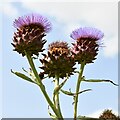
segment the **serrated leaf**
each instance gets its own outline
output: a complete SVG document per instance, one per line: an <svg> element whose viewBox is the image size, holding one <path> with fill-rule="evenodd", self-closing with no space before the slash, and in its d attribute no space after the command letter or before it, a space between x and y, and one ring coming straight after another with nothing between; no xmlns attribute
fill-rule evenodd
<svg viewBox="0 0 120 120"><path fill-rule="evenodd" d="M11 70L12 73L21 78L25 80L30 82L35 83L32 79L22 73L18 72L13 72L15 71Z"/></svg>
<svg viewBox="0 0 120 120"><path fill-rule="evenodd" d="M89 79L87 80L83 79L83 81L88 82L109 82L116 86L120 86L119 85L110 80L98 79Z"/></svg>
<svg viewBox="0 0 120 120"><path fill-rule="evenodd" d="M71 96L75 96L77 94L75 93L71 93L73 92L66 91L62 89L61 88L61 92L67 95ZM77 93L78 94L80 94L87 91L91 91L93 89L85 89L87 90L83 90Z"/></svg>
<svg viewBox="0 0 120 120"><path fill-rule="evenodd" d="M93 90L91 89L87 89L83 90L77 93L79 94L89 91Z"/></svg>
<svg viewBox="0 0 120 120"><path fill-rule="evenodd" d="M61 89L61 92L65 94L70 96L74 96L75 94L69 91L64 91L66 90Z"/></svg>

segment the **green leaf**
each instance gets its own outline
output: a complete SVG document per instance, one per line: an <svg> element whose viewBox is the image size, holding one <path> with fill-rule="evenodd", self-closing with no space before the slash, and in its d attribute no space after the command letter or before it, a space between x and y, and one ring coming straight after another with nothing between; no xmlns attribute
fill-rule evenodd
<svg viewBox="0 0 120 120"><path fill-rule="evenodd" d="M55 96L63 86L67 80L67 77L59 86L54 89L53 96L53 100L55 104Z"/></svg>
<svg viewBox="0 0 120 120"><path fill-rule="evenodd" d="M54 89L54 95L56 95L63 86L67 80L66 78L59 86Z"/></svg>
<svg viewBox="0 0 120 120"><path fill-rule="evenodd" d="M85 92L93 90L91 89L86 89L81 91L77 94L80 94Z"/></svg>
<svg viewBox="0 0 120 120"><path fill-rule="evenodd" d="M11 72L21 78L25 80L30 82L35 83L32 79L22 73L18 72L14 72L11 68Z"/></svg>
<svg viewBox="0 0 120 120"><path fill-rule="evenodd" d="M62 89L61 88L61 92L67 95L71 96L75 96L77 94L75 93L71 93L73 92L66 91ZM85 89L87 90L83 90L77 93L78 94L80 94L87 91L91 91L93 89Z"/></svg>
<svg viewBox="0 0 120 120"><path fill-rule="evenodd" d="M31 71L28 71L23 68L21 69L28 74L29 74L29 76L33 77L33 73L31 69L28 69Z"/></svg>
<svg viewBox="0 0 120 120"><path fill-rule="evenodd" d="M81 81L90 82L109 82L116 86L120 86L119 85L110 80L98 79L90 79L86 80L84 79Z"/></svg>
<svg viewBox="0 0 120 120"><path fill-rule="evenodd" d="M23 68L22 69L23 71L27 73L29 72Z"/></svg>
<svg viewBox="0 0 120 120"><path fill-rule="evenodd" d="M35 77L33 72L30 68L30 71L28 71L23 68L22 68L25 73L26 71L27 75L28 73L30 77L31 76L34 81L36 81L36 77Z"/></svg>
<svg viewBox="0 0 120 120"><path fill-rule="evenodd" d="M61 88L61 92L65 94L70 96L74 96L76 94L68 91L66 91L62 89Z"/></svg>

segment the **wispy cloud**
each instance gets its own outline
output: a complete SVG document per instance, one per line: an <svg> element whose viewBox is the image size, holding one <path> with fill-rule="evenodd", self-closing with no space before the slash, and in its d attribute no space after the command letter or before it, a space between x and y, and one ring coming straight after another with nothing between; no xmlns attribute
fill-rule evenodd
<svg viewBox="0 0 120 120"><path fill-rule="evenodd" d="M104 55L108 57L114 57L118 52L118 39L117 35L113 37L110 37L106 38L109 39L103 44L105 45L104 50Z"/></svg>
<svg viewBox="0 0 120 120"><path fill-rule="evenodd" d="M56 19L59 23L65 24L64 29L65 31L63 32L69 34L75 27L82 26L91 26L96 27L102 30L105 34L104 43L106 47L102 48L104 49L104 55L107 57L112 57L118 53L118 45L117 47L118 42L117 33L118 33L117 29L118 23L117 4L116 2L99 2L101 3L95 2L46 2L23 2L23 7L24 7L39 13L44 14L51 16ZM71 31L70 30L71 28Z"/></svg>
<svg viewBox="0 0 120 120"><path fill-rule="evenodd" d="M3 14L4 14L11 18L14 18L19 15L19 13L17 9L12 3L8 2L4 3L2 5L2 10Z"/></svg>

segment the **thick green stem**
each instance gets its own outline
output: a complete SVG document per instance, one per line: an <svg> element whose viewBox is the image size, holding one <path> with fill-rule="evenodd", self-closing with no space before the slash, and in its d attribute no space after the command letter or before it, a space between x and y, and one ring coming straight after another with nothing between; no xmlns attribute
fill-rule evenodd
<svg viewBox="0 0 120 120"><path fill-rule="evenodd" d="M29 55L26 51L25 53L31 68L36 78L36 81L39 86L41 90L49 105L54 112L58 118L61 118L61 114L60 116L59 112L54 105L50 99L45 89L44 85L43 85L39 76L36 69L32 59L30 55L29 57Z"/></svg>
<svg viewBox="0 0 120 120"><path fill-rule="evenodd" d="M43 87L44 87L44 86L41 81L37 71L34 64L32 59L30 55L26 52L25 52L27 59L32 70L36 78L36 80L37 84L38 84Z"/></svg>
<svg viewBox="0 0 120 120"><path fill-rule="evenodd" d="M55 105L58 110L61 117L62 118L63 118L62 115L60 107L59 96L59 92L57 92L55 96ZM56 74L55 87L55 88L59 86L59 78Z"/></svg>
<svg viewBox="0 0 120 120"><path fill-rule="evenodd" d="M80 94L76 94L79 93L81 80L82 80L82 76L85 64L85 62L84 62L80 64L82 65L81 66L78 78L76 89L76 93L74 106L74 120L78 119L77 118L77 113L78 99L78 95Z"/></svg>

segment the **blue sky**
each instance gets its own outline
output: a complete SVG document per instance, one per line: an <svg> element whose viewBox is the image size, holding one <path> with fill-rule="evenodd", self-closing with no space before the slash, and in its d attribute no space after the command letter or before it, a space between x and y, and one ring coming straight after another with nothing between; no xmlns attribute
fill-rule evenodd
<svg viewBox="0 0 120 120"><path fill-rule="evenodd" d="M14 19L29 13L38 13L43 15L47 17L51 22L53 26L52 31L46 36L47 42L45 46L47 48L48 44L53 41L60 40L66 40L69 44L74 41L68 36L75 28L87 26L91 27L95 27L99 29L104 32L105 36L102 41L105 47L101 47L97 59L94 64L90 64L85 67L84 76L89 79L90 78L99 78L110 79L117 83L118 83L118 33L117 29L118 25L117 2L99 2L101 3L95 2L49 2L10 2L3 4L2 17L2 30L2 66L2 73L1 71L2 77L2 117L10 117L27 118L25 117L39 118L43 117L44 118L49 117L47 110L47 104L42 94L37 86L27 82L17 77L10 72L11 69L22 72L22 67L29 69L28 63L25 57L24 58L16 52L13 52L13 48L11 44L12 40L13 33L15 32L15 28L12 26ZM113 109L114 113L118 112L118 88L108 83L82 83L81 88L82 89L92 88L92 91L80 95L79 104L78 109L79 107L79 114L84 115L95 117L103 110L108 108ZM61 106L64 117L73 117L73 104L72 106L73 99L60 93L61 102ZM76 74L70 78L64 87L65 90L68 90L70 88L75 92L75 86L77 78ZM54 86L52 82L51 84L52 79L47 79L43 82L46 86L48 92L52 99L52 90ZM41 66L40 65L39 61L35 61L37 67ZM40 69L37 70L40 71Z"/></svg>

